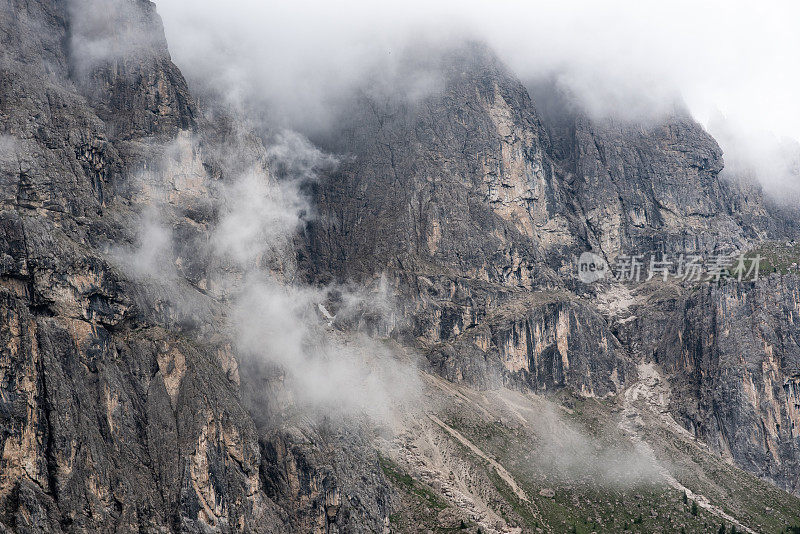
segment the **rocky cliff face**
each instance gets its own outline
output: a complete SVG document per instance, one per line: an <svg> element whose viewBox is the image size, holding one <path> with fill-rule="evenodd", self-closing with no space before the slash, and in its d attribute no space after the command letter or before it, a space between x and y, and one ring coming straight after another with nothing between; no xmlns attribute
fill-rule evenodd
<svg viewBox="0 0 800 534"><path fill-rule="evenodd" d="M626 313L627 323L619 327L619 335L639 352L649 356L671 376L672 392L670 408L678 421L722 455L751 471L797 493L797 462L798 454L795 383L799 357L795 322L797 294L797 276L773 274L766 278L753 283L730 283L719 286L684 288L674 286L643 288Z"/></svg>
<svg viewBox="0 0 800 534"><path fill-rule="evenodd" d="M621 320L598 288L574 282L576 256L589 249L611 261L621 254L715 254L743 251L764 240L793 235L793 224L746 179L721 176L724 165L720 147L698 124L679 112L657 124L629 124L590 120L545 87L543 112L538 113L525 88L484 48L476 44L441 55L441 86L422 101L379 96L359 102L353 121L329 148L356 155L314 191L322 215L309 231L309 269L317 279L363 279L383 273L391 278L404 306L395 333L421 346L433 368L448 378L492 388L503 382L547 390L568 386L589 395L619 394L635 377L634 364L653 360L671 374L676 393L671 407L685 426L742 466L795 491L797 440L792 437L789 394L795 346L773 338L793 332L791 313L766 313L765 309L785 309L794 298L782 288L795 282L792 274L769 280L778 286L766 302L763 285L732 282L710 289L701 304L688 299L663 310L662 300L640 302ZM732 307L729 292L748 304ZM758 367L756 378L745 370Z"/></svg>
<svg viewBox="0 0 800 534"><path fill-rule="evenodd" d="M4 55L0 75L0 292L2 303L0 370L0 525L15 532L205 531L234 532L326 531L354 523L353 529L381 530L391 496L383 483L351 482L348 495L361 495L362 504L343 503L337 480L358 473L380 472L374 450L357 451L359 442L309 428L288 433L256 426L241 395L236 362L227 343L215 341L217 303L204 293L210 264L196 253L198 240L206 240L214 212L214 180L223 179L225 170L215 154L234 138L231 132L202 118L177 67L170 60L153 3L120 1L117 13L96 2L42 2L8 3L0 9ZM158 204L171 232L179 237L173 262L181 275L177 281L166 267L152 283L114 261L116 252L154 237L137 235L138 218ZM175 283L189 302L177 307L172 299ZM251 139L250 151L263 160L264 147ZM348 464L330 460L349 449Z"/></svg>
<svg viewBox="0 0 800 534"><path fill-rule="evenodd" d="M241 169L255 169L258 180L275 180L263 142L232 117L206 113L196 105L178 68L171 62L153 3L122 0L112 13L90 0L8 2L0 8L0 317L0 529L15 532L379 532L393 529L392 514L409 512L396 481L407 481L376 452L374 429L369 423L292 417L273 398L281 372L243 363L225 326L231 302L226 283L244 276L233 264L204 253L225 204L220 192ZM453 381L492 390L504 385L536 392L576 391L583 397L613 398L638 380L637 364L656 363L670 379L670 411L685 428L742 467L795 492L800 458L797 328L797 276L776 273L761 282L692 287L643 285L625 306L608 306L601 291L573 280L574 256L591 248L609 259L626 251L736 250L792 230L750 185L723 180L721 149L698 125L682 115L648 127L597 123L565 110L538 112L525 87L483 46L467 45L442 53L422 66L433 81L424 94L365 92L332 138L319 140L322 147L343 156L335 171L307 186L315 217L298 237L284 237L297 255L258 258L265 269L291 279L296 270L309 281L386 285L396 296L392 313L374 317L360 312L336 326L351 330L358 325L423 351L427 368ZM151 208L174 241L159 249L161 232L140 232ZM136 247L153 251L140 263L117 260ZM416 467L432 462L410 446L403 448ZM457 436L432 419L425 435ZM456 482L430 475L453 496ZM473 518L457 505L453 521ZM493 521L508 526L497 513L479 512ZM500 488L489 491L493 499L506 498Z"/></svg>

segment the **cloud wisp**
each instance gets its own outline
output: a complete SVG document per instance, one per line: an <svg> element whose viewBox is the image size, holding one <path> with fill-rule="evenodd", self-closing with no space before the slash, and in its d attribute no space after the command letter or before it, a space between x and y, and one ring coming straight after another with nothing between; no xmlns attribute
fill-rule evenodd
<svg viewBox="0 0 800 534"><path fill-rule="evenodd" d="M364 416L378 423L388 422L398 408L412 399L420 387L414 363L398 357L383 342L356 328L358 315L365 313L382 321L393 321L391 295L380 278L366 291L342 287L311 287L293 279L294 237L311 212L299 186L337 164L336 159L316 149L301 135L287 131L274 134L270 144L255 157L246 143L225 145L224 151L237 169L216 182L202 168L203 150L216 150L184 134L162 150L162 160L134 179L131 192L138 205L146 206L140 214L133 246L112 248L108 257L128 275L150 289L151 305L160 310L170 306L177 315L194 315L197 320L180 322L218 321L219 328L234 345L242 370L242 379L256 384L265 376L277 374L281 380L268 386L278 407L298 411L308 417L337 415ZM196 235L179 232L187 205L207 195L213 200L215 217ZM203 263L194 283L189 283L183 271L189 263ZM268 392L258 391L251 398L258 403Z"/></svg>
<svg viewBox="0 0 800 534"><path fill-rule="evenodd" d="M237 0L230 2L157 0L174 59L192 82L206 86L231 102L248 102L274 124L312 133L332 126L338 104L378 71L389 81L407 51L424 43L431 50L465 38L486 41L523 81L551 78L594 117L612 116L630 120L654 119L683 105L720 140L729 158L759 169L769 148L755 155L743 146L775 139L777 144L800 141L800 101L795 96L800 83L800 36L792 23L800 17L800 5L774 0L757 5L713 0L706 2L640 2L625 0L601 3L579 0L565 2L454 0L371 3L351 0L333 4L307 0L289 4L271 1ZM793 179L794 175L763 168L759 174L767 187ZM733 137L720 129L718 117L724 117L725 130L736 132Z"/></svg>

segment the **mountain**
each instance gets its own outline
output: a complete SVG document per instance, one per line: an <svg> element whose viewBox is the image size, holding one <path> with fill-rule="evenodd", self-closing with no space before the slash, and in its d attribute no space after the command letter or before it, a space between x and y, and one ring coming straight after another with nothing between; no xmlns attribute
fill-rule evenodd
<svg viewBox="0 0 800 534"><path fill-rule="evenodd" d="M794 330L795 275L770 276L753 282L687 286L653 282L639 286L587 286L575 283L575 257L590 249L611 261L617 254L716 254L750 250L760 243L794 238L793 224L751 184L722 177L722 151L704 129L683 113L652 125L597 123L549 97L548 117L541 119L525 89L484 47L475 45L441 57L443 71L449 67L441 93L416 106L401 102L377 112L382 96L361 105L363 117L341 137L349 144L335 148L357 155L318 188L316 204L329 224L312 225L309 268L319 280L389 275L406 309L395 327L402 338L417 342L439 374L484 387L509 383L538 391L566 385L592 397L622 392L637 376L634 366L656 362L669 376L676 394L670 407L685 427L746 468L796 492L797 449L791 388L798 359Z"/></svg>
<svg viewBox="0 0 800 534"><path fill-rule="evenodd" d="M334 129L308 142L295 134L267 135L221 103L197 100L169 54L155 5L144 0L120 0L112 11L95 1L9 0L0 10L0 355L0 529L4 532L474 532L710 531L722 523L739 531L778 532L800 523L800 365L795 211L776 206L749 178L725 176L722 151L713 138L681 109L660 121L641 124L592 119L551 86L527 88L483 44L464 43L409 59L396 82L355 92ZM609 263L629 254L757 254L765 257L759 280L583 282L576 276L576 258L588 250ZM417 76L429 81L421 93L409 82Z"/></svg>

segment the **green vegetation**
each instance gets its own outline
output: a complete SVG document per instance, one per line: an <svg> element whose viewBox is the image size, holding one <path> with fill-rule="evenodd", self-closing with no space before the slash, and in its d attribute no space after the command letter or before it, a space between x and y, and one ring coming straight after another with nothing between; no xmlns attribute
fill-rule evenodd
<svg viewBox="0 0 800 534"><path fill-rule="evenodd" d="M790 272L798 272L797 264L800 264L800 244L788 244L785 242L768 242L762 244L758 247L746 253L748 259L760 254L761 258L759 271L761 277L774 273L786 274Z"/></svg>
<svg viewBox="0 0 800 534"><path fill-rule="evenodd" d="M516 516L520 517L527 526L536 528L538 525L536 519L528 505L519 499L519 498L514 492L501 478L494 470L493 468L489 468L487 473L494 486L503 498L511 507ZM515 525L517 521L512 517L510 517L501 510L500 513L509 524Z"/></svg>
<svg viewBox="0 0 800 534"><path fill-rule="evenodd" d="M432 508L440 510L448 507L447 503L426 486L418 482L406 473L402 472L396 464L383 456L379 456L379 461L384 474L395 486L409 494L415 496Z"/></svg>
<svg viewBox="0 0 800 534"><path fill-rule="evenodd" d="M601 462L580 463L579 469L553 465L546 439L538 432L538 427L518 424L521 417L507 417L480 410L451 409L437 414L440 419L457 431L490 458L504 467L529 500L521 499L490 461L448 434L452 454L469 464L470 480L486 504L511 527L522 527L524 532L548 531L587 534L594 532L677 532L694 534L720 532L736 534L737 530L730 524L720 525L720 519L684 492L674 490L658 479L609 480L606 471L592 472L592 466ZM800 507L797 499L701 450L696 444L658 425L646 425L641 431L657 457L669 465L673 475L692 490L725 507L724 511L757 531L800 534L800 529L786 528L800 521ZM403 510L403 517L391 516L394 532L418 531L422 526L434 532L476 532L476 525L450 514L453 509L432 488L411 476L389 460L380 458L386 478L413 504ZM612 423L620 412L620 399L583 398L563 391L556 396L565 409L558 416L583 436L590 436L592 448L583 450L613 451L614 455L627 455L626 440L619 435L617 425ZM765 512L764 502L771 504ZM526 413L522 407L517 415Z"/></svg>
<svg viewBox="0 0 800 534"><path fill-rule="evenodd" d="M456 446L485 468L485 473L498 493L499 501L492 507L509 525L526 527L532 532L544 525L556 532L574 532L581 534L628 531L641 533L659 531L702 533L716 532L716 518L704 509L698 509L696 516L692 516L682 494L673 490L666 485L643 481L639 483L618 485L607 481L599 482L596 476L582 472L552 470L545 464L538 464L530 460L536 453L537 437L517 427L512 427L498 421L491 422L459 412L439 416L476 446L505 467L530 499L530 503L521 501L489 463L482 460L465 447ZM609 434L608 407L596 399L568 397L570 412L564 416L577 425L584 435L591 435L606 446L611 439L618 444L617 437ZM539 493L544 487L553 489L555 496Z"/></svg>

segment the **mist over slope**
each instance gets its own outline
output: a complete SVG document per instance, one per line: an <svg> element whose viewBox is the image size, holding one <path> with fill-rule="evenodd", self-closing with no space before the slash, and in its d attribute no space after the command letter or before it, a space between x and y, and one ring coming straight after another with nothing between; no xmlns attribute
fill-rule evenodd
<svg viewBox="0 0 800 534"><path fill-rule="evenodd" d="M428 49L439 49L469 38L487 43L525 84L551 80L594 119L613 118L634 122L658 120L683 106L720 141L728 160L739 168L754 172L775 196L797 195L797 145L800 140L800 108L794 95L800 83L800 42L791 22L798 17L797 6L778 0L744 8L737 2L613 2L600 5L589 1L549 2L484 1L390 2L376 6L354 1L327 5L312 1L287 4L242 0L224 5L214 2L193 2L190 10L183 0L162 0L158 2L175 59L192 82L212 88L229 101L253 104L273 122L311 134L331 127L341 100L357 88L380 80L401 86L413 82L422 91L430 80L406 81L396 75L410 52L424 62Z"/></svg>
<svg viewBox="0 0 800 534"><path fill-rule="evenodd" d="M0 17L0 352L0 530L15 532L407 532L443 529L487 532L708 530L722 524L753 532L773 532L800 523L796 496L800 471L799 278L792 264L798 212L790 202L778 209L749 171L726 174L722 148L697 119L682 71L654 50L627 51L649 24L594 43L593 32L562 32L595 21L636 22L643 12L630 6L605 12L495 3L488 18L483 4L415 6L390 5L377 14L358 4L238 5L135 0L37 0L3 5ZM576 258L588 249L609 262L629 254L763 254L769 268L761 279L585 283L575 276ZM539 17L533 34L518 13Z"/></svg>

